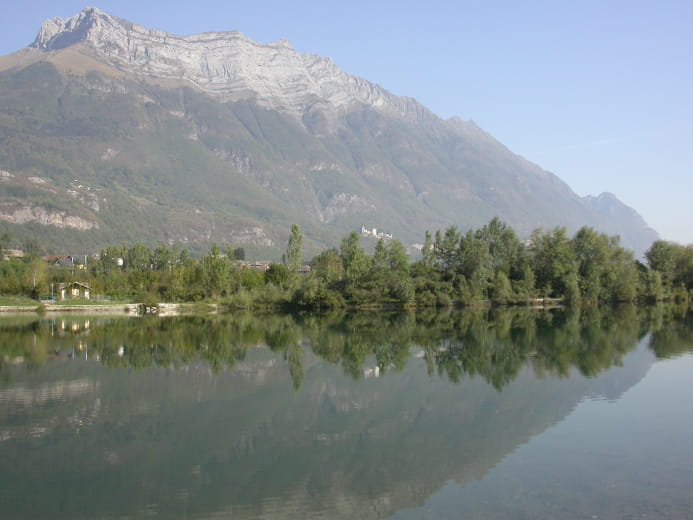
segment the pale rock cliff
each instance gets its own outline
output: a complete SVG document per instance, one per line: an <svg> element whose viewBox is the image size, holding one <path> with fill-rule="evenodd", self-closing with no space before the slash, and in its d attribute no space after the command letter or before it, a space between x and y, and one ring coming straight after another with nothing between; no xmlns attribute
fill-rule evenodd
<svg viewBox="0 0 693 520"><path fill-rule="evenodd" d="M343 72L328 59L312 54L299 54L285 39L264 46L249 39L239 32L213 32L181 37L163 31L150 29L109 15L95 8L85 8L82 12L65 20L57 18L44 22L32 46L45 51L55 51L80 43L85 45L106 56L115 67L141 75L188 81L205 92L224 95L251 96L264 106L300 116L317 104L323 110L343 111L355 104L364 104L379 110L411 119L436 117L414 99L397 97L380 87L361 78Z"/></svg>
<svg viewBox="0 0 693 520"><path fill-rule="evenodd" d="M43 225L74 229L82 231L99 228L98 223L70 214L62 210L55 210L39 206L23 205L25 206L0 207L0 219L14 224L37 223Z"/></svg>

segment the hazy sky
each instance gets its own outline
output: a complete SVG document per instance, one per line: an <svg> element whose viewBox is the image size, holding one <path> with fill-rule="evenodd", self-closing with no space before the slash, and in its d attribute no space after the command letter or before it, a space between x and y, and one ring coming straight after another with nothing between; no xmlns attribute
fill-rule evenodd
<svg viewBox="0 0 693 520"><path fill-rule="evenodd" d="M473 120L515 152L563 178L580 196L609 191L634 208L666 239L693 244L693 1L592 0L562 1L376 1L215 1L103 0L91 4L113 15L150 27L183 35L215 30L239 30L251 39L264 43L287 38L296 50L330 57L342 70L371 80L396 94L414 97L444 119L455 115ZM27 0L11 3L4 0L0 25L0 56L31 44L43 19L76 15L86 4L70 0Z"/></svg>

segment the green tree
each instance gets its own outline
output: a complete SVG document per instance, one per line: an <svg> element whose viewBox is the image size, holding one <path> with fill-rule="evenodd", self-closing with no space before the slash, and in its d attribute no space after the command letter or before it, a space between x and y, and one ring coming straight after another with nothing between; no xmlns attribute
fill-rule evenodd
<svg viewBox="0 0 693 520"><path fill-rule="evenodd" d="M286 263L290 271L297 272L301 266L302 258L302 254L301 250L302 244L302 235L297 225L293 224L291 227L291 232L286 251Z"/></svg>
<svg viewBox="0 0 693 520"><path fill-rule="evenodd" d="M602 290L602 279L608 267L609 251L609 240L607 236L599 233L590 227L582 227L575 235L571 241L575 256L580 293L585 301L595 303L599 301Z"/></svg>
<svg viewBox="0 0 693 520"><path fill-rule="evenodd" d="M108 246L105 250L101 250L97 264L97 270L101 273L106 274L113 271L120 270L122 267L124 255L122 249L115 246Z"/></svg>
<svg viewBox="0 0 693 520"><path fill-rule="evenodd" d="M266 283L271 283L279 287L286 287L292 278L292 273L287 266L277 263L272 263L264 274Z"/></svg>
<svg viewBox="0 0 693 520"><path fill-rule="evenodd" d="M509 277L518 278L521 271L520 261L523 247L512 228L495 216L490 222L475 233L475 238L481 242L486 244L490 262L490 267L493 273L502 271Z"/></svg>
<svg viewBox="0 0 693 520"><path fill-rule="evenodd" d="M663 283L667 288L674 287L682 287L688 290L693 289L693 245L684 246L673 242L669 242L660 240L653 243L649 250L645 254L649 267L661 273Z"/></svg>
<svg viewBox="0 0 693 520"><path fill-rule="evenodd" d="M507 275L504 271L500 269L496 271L492 288L492 302L496 304L503 305L510 303L513 299L513 295L511 283Z"/></svg>
<svg viewBox="0 0 693 520"><path fill-rule="evenodd" d="M535 290L535 278L534 273L529 265L525 264L523 267L520 279L514 282L515 290L518 299L526 301L536 297Z"/></svg>
<svg viewBox="0 0 693 520"><path fill-rule="evenodd" d="M409 273L409 262L407 252L405 247L399 240L392 240L387 247L387 266L390 270L398 275L396 276L407 277Z"/></svg>
<svg viewBox="0 0 693 520"><path fill-rule="evenodd" d="M477 297L481 298L485 296L488 286L494 277L493 262L489 247L489 242L480 234L470 230L461 239L459 244L458 253L460 273L468 280L474 279L475 293Z"/></svg>
<svg viewBox="0 0 693 520"><path fill-rule="evenodd" d="M382 276L382 272L388 270L388 251L384 239L380 238L378 241L374 250L372 266L374 271L379 272Z"/></svg>
<svg viewBox="0 0 693 520"><path fill-rule="evenodd" d="M581 296L578 277L577 273L575 271L571 271L566 277L565 282L565 290L564 294L565 300L569 305L576 305L580 303Z"/></svg>
<svg viewBox="0 0 693 520"><path fill-rule="evenodd" d="M557 227L547 232L543 232L538 229L532 233L530 250L533 256L534 271L536 278L536 284L547 296L561 296L565 294L567 276L575 269L575 261L574 252L565 227Z"/></svg>
<svg viewBox="0 0 693 520"><path fill-rule="evenodd" d="M175 256L171 250L167 247L162 245L155 248L151 256L150 263L152 267L155 271L170 271L173 265Z"/></svg>
<svg viewBox="0 0 693 520"><path fill-rule="evenodd" d="M686 246L678 246L675 258L675 276L674 281L679 284L685 287L689 290L693 289L693 244Z"/></svg>
<svg viewBox="0 0 693 520"><path fill-rule="evenodd" d="M458 249L461 236L458 230L455 226L450 226L445 231L444 235L441 237L440 232L436 232L436 239L434 243L434 254L439 266L446 275L450 278L454 275L454 272L458 265Z"/></svg>
<svg viewBox="0 0 693 520"><path fill-rule="evenodd" d="M218 244L213 243L209 254L202 259L199 265L200 277L201 282L206 294L213 298L220 296L225 290L229 282L230 265L228 260L221 252Z"/></svg>
<svg viewBox="0 0 693 520"><path fill-rule="evenodd" d="M33 257L28 260L24 274L24 278L23 283L25 292L33 297L33 298L38 299L41 295L46 293L48 286L47 282L48 278L48 270L46 262L37 257Z"/></svg>
<svg viewBox="0 0 693 520"><path fill-rule="evenodd" d="M608 264L602 284L608 300L620 302L631 302L635 299L639 289L639 276L637 266L632 251L626 249L620 246L618 237L613 237L609 239L610 247Z"/></svg>
<svg viewBox="0 0 693 520"><path fill-rule="evenodd" d="M145 245L137 242L126 251L124 259L124 265L125 269L143 272L149 270L151 267L150 260L152 256L151 250Z"/></svg>
<svg viewBox="0 0 693 520"><path fill-rule="evenodd" d="M642 295L645 301L652 303L665 299L666 293L663 286L661 274L660 272L652 269L647 269L642 276Z"/></svg>
<svg viewBox="0 0 693 520"><path fill-rule="evenodd" d="M368 267L368 262L365 253L359 244L359 235L353 230L348 236L342 239L340 249L340 257L342 261L343 279L348 293L352 291L359 283L367 271Z"/></svg>
<svg viewBox="0 0 693 520"><path fill-rule="evenodd" d="M424 243L422 249L422 258L423 264L427 267L433 266L434 260L434 256L433 243L432 238L430 232L426 229Z"/></svg>
<svg viewBox="0 0 693 520"><path fill-rule="evenodd" d="M311 263L313 270L312 272L324 282L329 285L341 279L343 266L342 265L342 260L334 249L330 249L321 253L314 258Z"/></svg>
<svg viewBox="0 0 693 520"><path fill-rule="evenodd" d="M659 240L654 242L645 254L649 267L659 272L662 278L663 284L671 284L674 278L675 262L674 244L663 240Z"/></svg>

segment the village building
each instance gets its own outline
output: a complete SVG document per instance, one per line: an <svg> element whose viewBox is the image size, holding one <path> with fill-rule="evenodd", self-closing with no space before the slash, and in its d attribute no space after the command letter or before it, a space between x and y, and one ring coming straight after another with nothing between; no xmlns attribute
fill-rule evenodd
<svg viewBox="0 0 693 520"><path fill-rule="evenodd" d="M89 285L77 281L69 283L62 283L57 286L59 297L62 300L69 298L90 299L90 293L91 289Z"/></svg>
<svg viewBox="0 0 693 520"><path fill-rule="evenodd" d="M12 258L23 258L24 254L23 250L17 249L2 249L2 260L7 261L11 259Z"/></svg>
<svg viewBox="0 0 693 520"><path fill-rule="evenodd" d="M77 257L70 255L52 255L44 257L43 256L43 260L53 267L73 269L84 269L85 265L78 260Z"/></svg>
<svg viewBox="0 0 693 520"><path fill-rule="evenodd" d="M390 233L380 231L376 228L367 228L364 226L362 226L361 231L361 235L365 237L371 237L379 239L391 240L394 236Z"/></svg>
<svg viewBox="0 0 693 520"><path fill-rule="evenodd" d="M269 268L272 263L271 261L242 261L238 260L237 264L242 267L262 272L266 272Z"/></svg>

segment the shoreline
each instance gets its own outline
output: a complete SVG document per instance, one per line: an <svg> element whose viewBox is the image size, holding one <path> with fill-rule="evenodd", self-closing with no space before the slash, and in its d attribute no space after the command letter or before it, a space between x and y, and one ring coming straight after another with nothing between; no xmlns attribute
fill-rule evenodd
<svg viewBox="0 0 693 520"><path fill-rule="evenodd" d="M148 307L141 303L124 303L100 305L78 304L72 305L43 303L37 302L36 305L0 305L0 315L15 314L26 314L30 313L43 314L70 313L124 315L135 316L146 315L173 316L198 313L213 314L220 313L220 304L180 303L160 303L155 307Z"/></svg>
<svg viewBox="0 0 693 520"><path fill-rule="evenodd" d="M220 303L206 303L192 302L176 303L162 302L154 306L147 306L142 303L124 303L95 305L85 304L77 304L73 305L44 303L37 302L36 305L0 305L0 315L33 313L42 314L71 313L125 315L134 316L149 315L165 317L199 313L204 314L216 314L238 310ZM529 300L520 304L507 304L506 307L523 306L537 309L541 308L546 309L563 306L563 299L557 298L538 298ZM389 310L402 307L380 303L367 305L346 306L346 308L365 310ZM468 306L476 308L488 308L492 307L491 301L483 300L476 305ZM416 305L406 308L417 309ZM450 307L457 307L455 304Z"/></svg>
<svg viewBox="0 0 693 520"><path fill-rule="evenodd" d="M114 314L135 315L140 314L141 304L135 303L124 303L108 305L67 305L43 304L37 302L37 305L6 305L0 306L0 314L9 313L28 313L32 312L37 314L66 312L67 313L77 312L99 314Z"/></svg>

